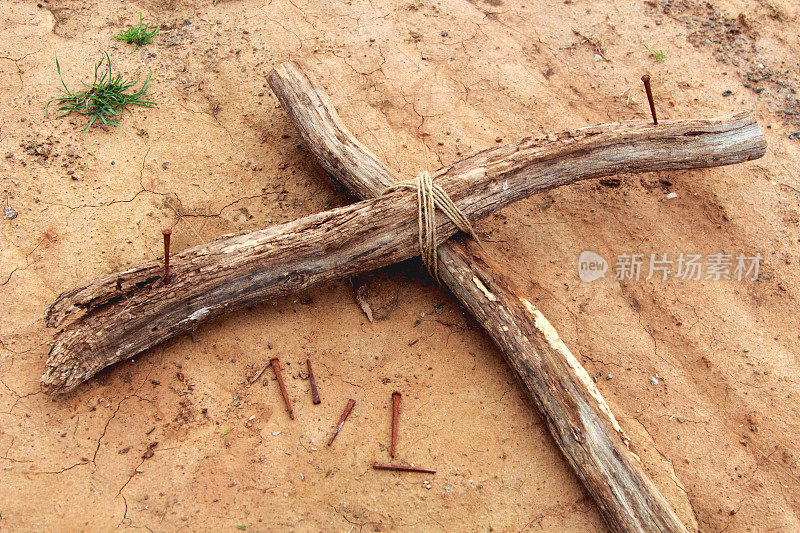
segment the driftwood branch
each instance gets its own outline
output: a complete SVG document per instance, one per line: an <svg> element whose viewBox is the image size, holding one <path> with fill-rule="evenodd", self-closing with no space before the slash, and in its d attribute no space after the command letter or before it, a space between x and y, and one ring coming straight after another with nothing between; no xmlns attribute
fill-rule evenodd
<svg viewBox="0 0 800 533"><path fill-rule="evenodd" d="M506 361L520 379L547 422L551 434L581 480L597 502L608 524L616 531L685 531L683 524L643 470L638 458L631 453L624 433L596 386L580 363L560 340L557 333L547 320L487 257L483 249L472 240L458 236L438 246L440 278L472 313L502 350ZM374 197L399 178L349 132L340 119L324 90L312 80L294 63L284 63L275 68L267 81L312 151L326 170L360 198Z"/></svg>
<svg viewBox="0 0 800 533"><path fill-rule="evenodd" d="M129 358L225 313L329 281L404 260L417 254L416 195L397 192L258 231L222 237L210 243L187 249L171 257L169 285L164 285L161 261L150 261L132 269L105 276L59 296L46 312L46 325L59 328L42 380L43 389L51 393L67 392L109 365ZM485 151L434 173L434 178L472 221L521 198L580 180L619 173L707 167L735 163L761 157L766 143L753 117L749 113L709 120L666 121L656 128L643 121L587 127L546 139L530 139ZM448 219L436 221L440 244L457 231Z"/></svg>

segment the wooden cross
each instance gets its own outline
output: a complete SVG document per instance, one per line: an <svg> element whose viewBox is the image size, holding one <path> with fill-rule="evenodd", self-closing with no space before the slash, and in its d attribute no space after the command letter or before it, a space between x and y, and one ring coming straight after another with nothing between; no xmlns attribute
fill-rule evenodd
<svg viewBox="0 0 800 533"><path fill-rule="evenodd" d="M321 283L383 266L417 255L415 195L401 192L382 196L382 191L398 178L345 128L325 93L293 63L278 65L269 78L270 85L322 166L363 201L263 230L226 236L172 256L169 284L164 283L161 261L154 261L92 281L83 287L63 293L48 309L46 321L52 328L73 321L57 333L42 382L48 393L68 392L106 366L124 360L217 316ZM592 380L544 317L473 241L457 237L446 242L456 231L450 220L437 219L440 278L492 336L545 419L555 440L614 531L686 531L684 525L644 472L638 458L628 448L628 440ZM766 142L753 117L747 113L708 120L672 120L657 126L641 121L593 126L543 139L531 139L481 152L432 174L466 215L473 220L526 196L580 180L621 173L708 167L753 160L764 155Z"/></svg>

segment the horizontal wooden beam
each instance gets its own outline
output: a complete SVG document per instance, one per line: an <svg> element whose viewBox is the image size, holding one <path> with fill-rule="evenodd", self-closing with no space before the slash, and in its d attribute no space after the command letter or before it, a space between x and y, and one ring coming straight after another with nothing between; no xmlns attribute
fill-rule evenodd
<svg viewBox="0 0 800 533"><path fill-rule="evenodd" d="M306 289L324 282L399 262L417 254L417 210L415 194L397 192L257 231L224 236L212 242L184 250L170 258L170 284L164 284L161 261L151 261L125 271L111 274L60 295L46 313L47 326L64 327L58 331L41 382L49 393L67 392L109 365L129 358L212 319L238 309ZM761 157L765 150L765 140L751 114L740 114L716 119L667 121L657 126L641 121L593 126L543 139L526 139L518 143L487 150L436 172L433 176L468 217L473 221L526 196L585 179L616 174L707 167L736 163ZM438 242L443 242L457 231L448 218L437 218Z"/></svg>

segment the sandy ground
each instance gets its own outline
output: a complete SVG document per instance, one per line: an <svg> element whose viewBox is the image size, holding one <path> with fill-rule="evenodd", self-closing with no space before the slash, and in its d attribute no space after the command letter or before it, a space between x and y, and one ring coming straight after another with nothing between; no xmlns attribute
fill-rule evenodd
<svg viewBox="0 0 800 533"><path fill-rule="evenodd" d="M390 165L408 176L501 142L589 124L648 116L639 77L650 72L661 117L709 117L743 109L754 109L769 143L765 158L729 168L632 176L578 184L520 202L477 224L485 243L548 317L597 382L651 476L687 521L706 531L795 531L800 529L798 335L800 184L798 169L800 110L796 97L800 43L797 4L726 0L708 4L699 1L449 0L314 2L297 0L111 1L5 1L0 4L0 200L6 216L0 224L0 530L204 529L212 530L604 530L603 521L493 344L450 295L423 275L414 261L365 275L378 321L367 323L346 280L227 317L105 372L66 397L50 398L37 385L54 333L43 324L44 309L62 290L161 254L161 228L171 227L176 251L234 231L255 229L352 201L315 164L265 83L273 64L299 59L324 83L351 130ZM120 128L95 128L81 135L84 119L44 117L44 103L58 94L57 55L68 86L79 86L104 50L127 77L152 75L150 94L160 106L124 115ZM577 279L577 256L588 248L613 261L621 253L762 254L759 280L615 280L613 272L591 284ZM403 395L399 459L439 470L435 476L374 472L370 463L388 459L391 391ZM140 16L162 29L153 43L137 50L112 38ZM280 356L298 420L289 421L271 370L251 386L248 381L274 356ZM324 403L312 406L303 364L308 356L315 364ZM333 447L323 445L349 397L358 403ZM657 63L644 46L667 54Z"/></svg>

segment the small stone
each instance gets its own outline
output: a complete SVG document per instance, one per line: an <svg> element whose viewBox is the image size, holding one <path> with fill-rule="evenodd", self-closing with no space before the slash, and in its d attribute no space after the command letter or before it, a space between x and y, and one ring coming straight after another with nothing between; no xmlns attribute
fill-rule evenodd
<svg viewBox="0 0 800 533"><path fill-rule="evenodd" d="M495 142L497 143L501 143L503 140L503 138L501 137L496 137Z"/></svg>
<svg viewBox="0 0 800 533"><path fill-rule="evenodd" d="M613 374L609 373L608 375L607 373L606 379L609 380L613 379Z"/></svg>
<svg viewBox="0 0 800 533"><path fill-rule="evenodd" d="M674 192L671 192L666 195L666 199L673 199L678 197L678 194Z"/></svg>
<svg viewBox="0 0 800 533"><path fill-rule="evenodd" d="M448 32L447 31L443 31L439 34L443 37L447 37L448 36Z"/></svg>
<svg viewBox="0 0 800 533"><path fill-rule="evenodd" d="M163 170L167 170L169 167L169 163L165 161L165 162L162 163L162 168Z"/></svg>
<svg viewBox="0 0 800 533"><path fill-rule="evenodd" d="M656 377L652 376L649 379L652 385L656 386L659 384L659 380Z"/></svg>
<svg viewBox="0 0 800 533"><path fill-rule="evenodd" d="M4 219L12 219L17 218L18 214L12 207L8 206L6 206L4 212Z"/></svg>
<svg viewBox="0 0 800 533"><path fill-rule="evenodd" d="M732 95L734 93L730 90L725 90L722 94L723 97L727 97Z"/></svg>
<svg viewBox="0 0 800 533"><path fill-rule="evenodd" d="M594 61L598 62L603 60L603 57L599 54L595 54L594 57Z"/></svg>

